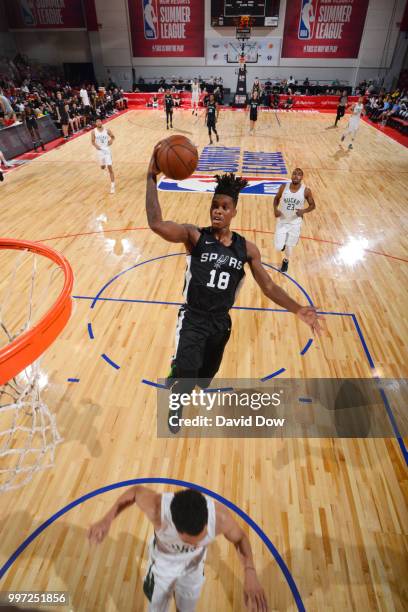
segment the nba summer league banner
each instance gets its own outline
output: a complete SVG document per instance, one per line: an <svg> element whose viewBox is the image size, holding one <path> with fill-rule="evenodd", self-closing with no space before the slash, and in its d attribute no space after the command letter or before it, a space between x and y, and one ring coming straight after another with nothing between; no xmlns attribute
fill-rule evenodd
<svg viewBox="0 0 408 612"><path fill-rule="evenodd" d="M128 0L133 52L133 57L204 57L204 0Z"/></svg>
<svg viewBox="0 0 408 612"><path fill-rule="evenodd" d="M360 44L369 0L293 0L287 2L282 52L282 58L358 58Z"/></svg>
<svg viewBox="0 0 408 612"><path fill-rule="evenodd" d="M7 16L10 29L16 30L23 29L76 29L85 28L85 23L82 10L82 4L81 0L7 0L6 4Z"/></svg>

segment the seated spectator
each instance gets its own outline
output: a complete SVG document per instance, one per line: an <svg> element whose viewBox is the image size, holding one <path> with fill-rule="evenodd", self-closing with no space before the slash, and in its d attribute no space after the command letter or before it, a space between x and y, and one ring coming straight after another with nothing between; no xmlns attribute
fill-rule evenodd
<svg viewBox="0 0 408 612"><path fill-rule="evenodd" d="M292 108L294 104L294 101L291 95L290 94L283 106L283 108L288 110Z"/></svg>
<svg viewBox="0 0 408 612"><path fill-rule="evenodd" d="M278 93L276 92L272 95L271 102L271 106L275 109L279 108L280 104L280 97Z"/></svg>
<svg viewBox="0 0 408 612"><path fill-rule="evenodd" d="M388 119L394 115L398 115L399 112L401 108L399 101L398 101L393 104L391 102L388 110L384 111L379 117L379 122L380 120L382 124L384 127L387 123Z"/></svg>
<svg viewBox="0 0 408 612"><path fill-rule="evenodd" d="M178 93L177 92L173 98L175 108L176 107L180 107L181 105L181 99Z"/></svg>

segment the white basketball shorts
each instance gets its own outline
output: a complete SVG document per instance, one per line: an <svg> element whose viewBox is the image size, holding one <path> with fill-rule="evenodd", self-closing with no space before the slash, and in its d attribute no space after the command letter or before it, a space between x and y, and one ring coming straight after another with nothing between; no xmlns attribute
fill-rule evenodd
<svg viewBox="0 0 408 612"><path fill-rule="evenodd" d="M112 158L110 149L103 149L97 151L98 155L98 158L101 166L112 166Z"/></svg>
<svg viewBox="0 0 408 612"><path fill-rule="evenodd" d="M196 561L192 559L190 554L165 554L158 550L151 542L150 549L149 567L144 582L144 591L149 601L148 612L168 612L173 596L175 596L177 611L182 612L195 612L205 579L204 574L205 555Z"/></svg>
<svg viewBox="0 0 408 612"><path fill-rule="evenodd" d="M301 227L301 223L292 222L286 223L279 220L279 217L276 224L275 237L275 248L280 251L285 246L295 247L298 242L300 235Z"/></svg>

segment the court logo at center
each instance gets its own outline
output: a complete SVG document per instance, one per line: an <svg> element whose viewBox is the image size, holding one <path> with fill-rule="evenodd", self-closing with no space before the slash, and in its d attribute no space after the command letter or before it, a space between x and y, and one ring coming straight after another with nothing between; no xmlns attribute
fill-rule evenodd
<svg viewBox="0 0 408 612"><path fill-rule="evenodd" d="M213 175L202 175L194 174L186 180L174 180L164 176L158 183L158 189L163 191L178 192L203 193L210 193L214 192L217 183ZM244 176L248 180L248 184L241 193L245 195L275 196L279 189L282 184L286 184L290 182L287 178L253 177Z"/></svg>
<svg viewBox="0 0 408 612"><path fill-rule="evenodd" d="M144 35L146 39L152 40L158 38L158 13L157 0L141 0L143 9L144 29Z"/></svg>

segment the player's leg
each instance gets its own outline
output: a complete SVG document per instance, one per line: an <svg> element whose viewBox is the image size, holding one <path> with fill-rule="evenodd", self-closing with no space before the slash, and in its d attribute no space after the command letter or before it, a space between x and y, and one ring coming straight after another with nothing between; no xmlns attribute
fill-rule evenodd
<svg viewBox="0 0 408 612"><path fill-rule="evenodd" d="M111 194L115 193L115 178L112 164L111 164L107 165L107 166L111 182L111 188L110 192Z"/></svg>
<svg viewBox="0 0 408 612"><path fill-rule="evenodd" d="M11 167L12 163L11 165L5 158L5 157L1 150L0 153L0 165L2 164L6 167Z"/></svg>
<svg viewBox="0 0 408 612"><path fill-rule="evenodd" d="M340 120L344 113L342 113L342 108L344 107L338 106L336 116L334 127L337 127L337 124L339 120Z"/></svg>
<svg viewBox="0 0 408 612"><path fill-rule="evenodd" d="M230 316L228 314L223 318L218 318L212 325L211 335L209 335L206 341L202 366L198 371L199 385L203 388L208 387L220 368L225 348L229 340L231 333L231 328L232 324Z"/></svg>
<svg viewBox="0 0 408 612"><path fill-rule="evenodd" d="M193 314L182 307L179 312L176 330L176 345L170 373L167 379L167 387L171 388L172 394L190 394L196 385L200 369L203 364L206 341L210 330L208 324L208 319L203 316ZM175 410L169 410L168 418L169 420L169 430L173 433L177 433L180 429L174 418L170 424L170 417L177 417L177 420L182 417L182 405Z"/></svg>
<svg viewBox="0 0 408 612"><path fill-rule="evenodd" d="M352 123L351 125L349 121L348 127L347 125L346 131L343 134L341 138L341 142L344 142L347 137L351 134L352 134L353 130Z"/></svg>
<svg viewBox="0 0 408 612"><path fill-rule="evenodd" d="M0 182L3 182L4 180L4 175L2 171L0 169Z"/></svg>
<svg viewBox="0 0 408 612"><path fill-rule="evenodd" d="M166 129L169 129L169 120L170 112L167 108L166 110Z"/></svg>
<svg viewBox="0 0 408 612"><path fill-rule="evenodd" d="M301 224L297 223L292 223L294 224L290 224L286 239L286 248L285 257L282 263L281 270L283 272L287 272L289 264L290 259L294 248L297 244L300 236Z"/></svg>
<svg viewBox="0 0 408 612"><path fill-rule="evenodd" d="M212 124L210 123L208 123L208 127L209 141L210 141L209 144L213 144L212 137Z"/></svg>
<svg viewBox="0 0 408 612"><path fill-rule="evenodd" d="M353 149L353 145L356 135L358 127L356 126L355 128L351 130L351 143L349 143L348 148L349 150Z"/></svg>
<svg viewBox="0 0 408 612"><path fill-rule="evenodd" d="M166 569L160 559L156 559L153 550L153 545L151 543L149 565L148 570L143 582L143 591L149 602L148 608L149 612L168 612L174 592L175 584L176 580L170 567Z"/></svg>
<svg viewBox="0 0 408 612"><path fill-rule="evenodd" d="M173 109L171 109L170 112L170 128L174 127L173 126L172 124L173 118Z"/></svg>
<svg viewBox="0 0 408 612"><path fill-rule="evenodd" d="M199 563L197 567L190 571L185 573L177 579L175 587L175 595L177 611L180 612L195 612L205 579L204 574L204 560Z"/></svg>
<svg viewBox="0 0 408 612"><path fill-rule="evenodd" d="M288 232L289 228L288 229L288 224L283 223L278 220L275 231L275 236L274 243L276 250L281 251L285 251L287 247ZM288 260L285 256L282 261L281 267L281 271L286 271L288 267Z"/></svg>
<svg viewBox="0 0 408 612"><path fill-rule="evenodd" d="M216 129L216 123L214 123L212 128L216 136L216 141L219 142L219 137L218 133Z"/></svg>

